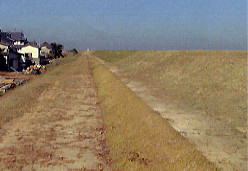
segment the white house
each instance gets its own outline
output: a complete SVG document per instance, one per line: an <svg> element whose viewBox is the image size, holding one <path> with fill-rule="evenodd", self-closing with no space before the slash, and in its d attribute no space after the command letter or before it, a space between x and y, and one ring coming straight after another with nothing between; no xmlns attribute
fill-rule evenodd
<svg viewBox="0 0 248 171"><path fill-rule="evenodd" d="M9 45L8 44L4 42L0 42L0 48L3 49L3 52L5 60L7 61L7 57L8 47Z"/></svg>
<svg viewBox="0 0 248 171"><path fill-rule="evenodd" d="M26 58L28 58L32 60L32 62L36 62L34 63L38 64L40 63L39 52L39 48L35 46L28 44L26 44L26 45L18 47L18 53L24 54L22 55L22 59L25 63L26 62Z"/></svg>
<svg viewBox="0 0 248 171"><path fill-rule="evenodd" d="M0 48L5 50L3 51L4 57L6 61L6 68L9 72L11 70L16 71L20 71L21 69L21 54L16 51L18 50L14 47L7 44L9 43L1 42L0 43Z"/></svg>
<svg viewBox="0 0 248 171"><path fill-rule="evenodd" d="M3 42L0 42L0 47L3 51L3 54L6 61L6 65L7 65L8 55L7 56L8 48L8 44Z"/></svg>
<svg viewBox="0 0 248 171"><path fill-rule="evenodd" d="M50 52L52 51L52 47L51 44L50 44L46 42L45 41L42 45L41 43L40 54L41 56L48 57Z"/></svg>
<svg viewBox="0 0 248 171"><path fill-rule="evenodd" d="M21 65L22 63L21 54L17 52L17 49L16 48L12 46L13 47L9 47L7 55L7 68L9 72L10 70L17 71L21 71L22 67Z"/></svg>

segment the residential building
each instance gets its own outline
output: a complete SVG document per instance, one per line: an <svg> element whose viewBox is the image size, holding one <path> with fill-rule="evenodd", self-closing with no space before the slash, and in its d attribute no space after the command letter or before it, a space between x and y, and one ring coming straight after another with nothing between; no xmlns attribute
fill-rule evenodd
<svg viewBox="0 0 248 171"><path fill-rule="evenodd" d="M4 51L2 52L7 53L8 48L9 44L4 42L1 42L0 40L0 48L4 50Z"/></svg>
<svg viewBox="0 0 248 171"><path fill-rule="evenodd" d="M7 68L7 60L8 54L7 56L8 48L8 44L3 42L0 42L0 48L2 52L0 52L4 54L3 55L4 59L1 58L1 60L4 60L5 58L5 61L0 61L0 70L3 71L1 70L6 70Z"/></svg>
<svg viewBox="0 0 248 171"><path fill-rule="evenodd" d="M31 59L32 62L38 64L40 64L40 59L39 57L40 53L39 55L39 50L38 46L33 45L29 44L25 44L27 45L18 45L14 46L17 48L18 53L21 53L22 54L22 58L23 62L26 62L27 59Z"/></svg>
<svg viewBox="0 0 248 171"><path fill-rule="evenodd" d="M41 45L41 49L35 41L29 42L25 37L23 32L2 32L0 28L0 48L5 50L4 51L4 56L6 60L6 65L9 71L10 70L19 71L34 63L37 64L42 64L40 63L46 64L47 60L46 58L49 57L50 52L52 51L52 47L50 43L45 42Z"/></svg>
<svg viewBox="0 0 248 171"><path fill-rule="evenodd" d="M23 63L21 58L21 54L17 52L17 49L16 48L12 46L13 47L9 47L8 52L7 58L6 62L8 71L22 71L23 68L22 63Z"/></svg>
<svg viewBox="0 0 248 171"><path fill-rule="evenodd" d="M13 45L14 44L14 40L12 39L10 34L7 32L1 32L1 29L0 31L0 42L5 43L9 45Z"/></svg>
<svg viewBox="0 0 248 171"><path fill-rule="evenodd" d="M11 39L14 40L13 45L24 45L28 43L27 38L24 37L24 33L22 32L9 32L10 36Z"/></svg>
<svg viewBox="0 0 248 171"><path fill-rule="evenodd" d="M21 54L17 52L17 49L13 46L8 45L7 43L1 42L0 43L0 48L5 50L3 52L3 53L5 60L5 64L4 68L1 68L1 70L4 69L10 71L21 71L22 69L21 63L22 64Z"/></svg>
<svg viewBox="0 0 248 171"><path fill-rule="evenodd" d="M45 42L41 44L40 49L40 56L47 57L48 57L51 51L52 51L52 47L51 44L50 44L46 42Z"/></svg>
<svg viewBox="0 0 248 171"><path fill-rule="evenodd" d="M3 54L6 61L6 66L7 64L8 54L9 48L9 44L4 42L1 42L0 40L0 47L3 51Z"/></svg>

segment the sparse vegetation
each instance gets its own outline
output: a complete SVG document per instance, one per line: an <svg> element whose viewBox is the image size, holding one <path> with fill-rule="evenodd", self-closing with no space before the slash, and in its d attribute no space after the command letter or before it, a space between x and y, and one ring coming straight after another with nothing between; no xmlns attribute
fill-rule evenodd
<svg viewBox="0 0 248 171"><path fill-rule="evenodd" d="M74 55L78 54L78 52L75 48L69 51L69 52L73 54Z"/></svg>
<svg viewBox="0 0 248 171"><path fill-rule="evenodd" d="M98 92L106 129L106 141L107 146L110 151L110 159L114 170L196 170L214 170L215 166L211 163L187 140L181 136L179 132L175 131L166 120L162 118L159 114L154 111L143 101L139 98L115 76L96 60L92 58L92 66L95 80L98 87Z"/></svg>
<svg viewBox="0 0 248 171"><path fill-rule="evenodd" d="M65 79L71 76L61 71L68 69L68 65L69 65L78 58L75 56L71 57L62 59L59 59L60 65L56 65L56 68L52 65L48 66L48 71L45 73L35 78L34 78L26 84L23 85L12 90L4 96L0 98L0 128L2 124L11 120L14 118L22 116L25 112L29 112L33 106L35 106L39 98L39 95L50 87L55 86L57 78L58 79Z"/></svg>

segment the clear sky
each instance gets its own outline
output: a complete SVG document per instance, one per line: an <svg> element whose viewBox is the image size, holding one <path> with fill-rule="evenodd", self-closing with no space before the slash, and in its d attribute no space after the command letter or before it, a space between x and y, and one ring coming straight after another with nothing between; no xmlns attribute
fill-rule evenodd
<svg viewBox="0 0 248 171"><path fill-rule="evenodd" d="M0 28L4 31L19 31L23 30L26 37L30 40L53 42L57 42L63 44L66 49L76 48L79 49L84 49L88 48L93 49L228 49L232 50L243 49L247 49L247 0L118 0L17 0L0 0Z"/></svg>

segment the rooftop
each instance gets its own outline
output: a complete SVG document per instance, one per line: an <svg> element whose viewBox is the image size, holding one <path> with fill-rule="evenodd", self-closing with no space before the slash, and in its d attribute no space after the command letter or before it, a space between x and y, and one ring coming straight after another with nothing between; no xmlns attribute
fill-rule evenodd
<svg viewBox="0 0 248 171"><path fill-rule="evenodd" d="M16 41L25 41L28 40L24 37L24 33L22 32L9 32L9 34L10 34L12 39Z"/></svg>
<svg viewBox="0 0 248 171"><path fill-rule="evenodd" d="M48 49L52 49L52 48L51 44L50 44L46 42L42 43L40 47L47 47Z"/></svg>

